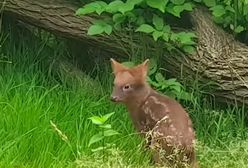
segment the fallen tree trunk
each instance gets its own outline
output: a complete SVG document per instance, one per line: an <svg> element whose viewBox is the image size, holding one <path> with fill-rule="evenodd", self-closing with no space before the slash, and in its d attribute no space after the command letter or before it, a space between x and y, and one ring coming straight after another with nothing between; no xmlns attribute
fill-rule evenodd
<svg viewBox="0 0 248 168"><path fill-rule="evenodd" d="M194 10L191 15L191 19L198 37L197 53L193 55L182 56L181 58L165 60L167 63L168 68L174 72L174 76L180 76L182 70L185 78L193 79L198 79L202 83L204 83L209 86L208 84L212 85L211 90L207 89L209 93L215 97L219 101L226 101L234 103L241 103L248 104L248 46L235 40L233 36L227 33L221 28L212 21L211 16L206 9L200 9ZM181 67L181 71L175 69ZM183 72L182 68L185 70Z"/></svg>
<svg viewBox="0 0 248 168"><path fill-rule="evenodd" d="M3 10L7 13L11 14L22 21L30 24L47 30L63 37L70 38L79 39L88 44L97 46L106 50L110 52L121 54L128 54L127 50L125 53L123 51L132 45L137 45L124 36L120 34L113 36L101 36L95 37L87 35L87 31L89 27L94 19L94 17L85 16L81 17L75 16L75 12L80 6L80 4L71 2L64 0L38 0L34 1L26 0L18 1L20 0L0 0L1 5ZM118 44L116 45L117 40Z"/></svg>
<svg viewBox="0 0 248 168"><path fill-rule="evenodd" d="M199 39L198 40L197 53L193 55L182 55L178 57L174 57L166 56L164 60L165 68L172 74L177 77L181 74L191 79L195 79L197 73L197 78L202 82L206 83L206 81L214 84L210 94L212 94L221 101L225 101L228 100L248 104L248 47L241 43L235 41L233 37L225 32L219 27L213 23L210 16L207 11L199 8L194 10L191 15L192 21ZM132 41L124 34L113 34L109 36L103 36L93 37L87 35L87 30L89 26L94 18L89 16L79 17L75 16L75 11L79 6L78 4L74 4L67 2L64 0L55 0L51 1L45 0L38 0L34 1L26 0L1 0L2 8L5 12L13 15L20 20L47 30L56 34L66 37L78 39L112 53L121 56L130 54L129 50L130 46L139 49L143 47L140 44L137 37L132 37ZM150 47L149 49L151 53L156 48Z"/></svg>

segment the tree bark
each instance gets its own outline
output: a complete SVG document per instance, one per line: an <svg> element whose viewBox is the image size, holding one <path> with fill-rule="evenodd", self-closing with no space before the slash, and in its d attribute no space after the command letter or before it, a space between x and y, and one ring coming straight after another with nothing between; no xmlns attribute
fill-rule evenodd
<svg viewBox="0 0 248 168"><path fill-rule="evenodd" d="M175 68L175 64L186 67L185 75L189 76L193 74L197 74L197 78L204 83L212 83L213 88L209 92L216 97L219 101L231 101L248 104L248 46L235 40L233 36L227 33L221 28L212 21L211 16L206 9L200 8L202 9L197 8L191 15L191 18L194 26L198 36L197 54L182 57L185 59L177 60L170 59L167 63L172 63L170 69ZM187 74L187 72L191 72L191 74ZM182 64L178 64L179 61ZM173 65L173 60L175 62ZM173 71L177 72L178 75L178 71Z"/></svg>
<svg viewBox="0 0 248 168"><path fill-rule="evenodd" d="M196 8L191 14L191 18L198 37L197 53L192 55L168 56L163 57L164 59L165 68L175 77L185 76L189 79L195 80L196 78L203 83L209 82L213 84L212 90L207 90L220 101L224 101L228 100L232 102L236 102L248 104L248 47L234 39L234 37L228 34L213 22L209 13L201 8ZM131 39L127 35L119 33L108 36L101 35L96 37L88 36L87 31L91 23L95 18L95 16L85 16L81 17L75 16L75 12L78 7L80 7L79 4L73 4L64 0L38 0L34 1L26 0L0 0L2 8L5 12L13 15L17 18L25 22L62 36L81 40L85 43L96 46L108 52L121 56L125 55L130 56L130 47L140 50L143 46L139 42L139 38L133 35ZM150 53L154 52L157 49L152 45L149 49Z"/></svg>
<svg viewBox="0 0 248 168"><path fill-rule="evenodd" d="M117 34L110 36L105 36L101 35L97 37L89 36L87 35L87 31L92 22L97 16L88 16L80 17L75 15L76 10L80 7L80 4L71 2L64 0L37 0L33 1L27 0L0 0L1 5L3 10L7 13L11 14L22 21L41 28L54 33L63 37L77 39L81 40L85 43L92 45L98 46L98 47L113 53L120 54L128 54L128 47L132 45L136 46L136 44L123 34Z"/></svg>

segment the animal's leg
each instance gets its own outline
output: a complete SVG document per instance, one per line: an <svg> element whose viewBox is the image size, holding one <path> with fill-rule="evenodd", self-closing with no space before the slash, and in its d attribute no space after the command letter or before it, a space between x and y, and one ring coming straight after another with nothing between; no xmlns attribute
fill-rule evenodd
<svg viewBox="0 0 248 168"><path fill-rule="evenodd" d="M193 168L200 168L200 167L198 163L196 158L195 151L191 152L191 153L189 157L190 157L190 167Z"/></svg>
<svg viewBox="0 0 248 168"><path fill-rule="evenodd" d="M160 156L160 155L159 151L155 150L153 152L153 161L154 161L156 165L161 165L162 163Z"/></svg>

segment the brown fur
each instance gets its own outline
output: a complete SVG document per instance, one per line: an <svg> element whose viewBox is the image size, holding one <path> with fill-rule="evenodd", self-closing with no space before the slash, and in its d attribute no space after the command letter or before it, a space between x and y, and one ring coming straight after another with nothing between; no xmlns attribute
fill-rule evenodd
<svg viewBox="0 0 248 168"><path fill-rule="evenodd" d="M192 123L187 113L177 101L166 96L160 94L151 88L146 81L149 60L148 59L144 62L136 67L130 68L124 66L113 59L111 59L112 68L115 75L114 83L114 87L112 95L112 101L117 102L124 103L127 107L135 127L148 141L147 142L153 152L153 160L158 164L166 163L172 166L181 167L185 167L185 163L194 168L198 167L196 160L194 147L195 135L192 125Z"/></svg>

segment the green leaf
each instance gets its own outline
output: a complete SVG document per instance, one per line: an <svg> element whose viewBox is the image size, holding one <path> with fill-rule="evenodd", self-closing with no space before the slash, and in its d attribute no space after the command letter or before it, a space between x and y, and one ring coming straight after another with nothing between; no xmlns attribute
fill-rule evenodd
<svg viewBox="0 0 248 168"><path fill-rule="evenodd" d="M163 37L162 37L164 41L168 42L169 40L169 34L167 33L163 33Z"/></svg>
<svg viewBox="0 0 248 168"><path fill-rule="evenodd" d="M124 5L124 3L120 0L116 0L108 4L107 8L106 6L106 11L110 13L115 13L120 10L118 9Z"/></svg>
<svg viewBox="0 0 248 168"><path fill-rule="evenodd" d="M115 13L117 14L114 14L112 18L114 22L114 28L117 30L121 30L121 23L123 23L125 21L126 17L125 15L119 13Z"/></svg>
<svg viewBox="0 0 248 168"><path fill-rule="evenodd" d="M170 37L170 40L174 42L176 42L179 38L179 34L175 33L172 33Z"/></svg>
<svg viewBox="0 0 248 168"><path fill-rule="evenodd" d="M173 13L175 13L174 9L173 9L175 5L171 3L170 2L166 8L166 11L171 14L174 15Z"/></svg>
<svg viewBox="0 0 248 168"><path fill-rule="evenodd" d="M150 33L154 31L155 29L151 26L147 24L143 24L139 26L135 31L135 32L139 32Z"/></svg>
<svg viewBox="0 0 248 168"><path fill-rule="evenodd" d="M171 29L172 28L168 25L165 25L163 28L163 32L170 33Z"/></svg>
<svg viewBox="0 0 248 168"><path fill-rule="evenodd" d="M76 15L83 15L95 12L95 8L80 8L76 11Z"/></svg>
<svg viewBox="0 0 248 168"><path fill-rule="evenodd" d="M162 37L164 33L161 31L159 31L155 30L152 34L154 40L157 41L158 39L158 38Z"/></svg>
<svg viewBox="0 0 248 168"><path fill-rule="evenodd" d="M126 3L125 3L118 8L118 12L119 10L123 15L125 13L133 10L135 5L136 5L142 2L144 0L127 0Z"/></svg>
<svg viewBox="0 0 248 168"><path fill-rule="evenodd" d="M187 45L193 45L196 43L191 39L198 37L193 33L187 32L189 33L185 32L179 32L181 33L177 33L177 38L180 42L181 43Z"/></svg>
<svg viewBox="0 0 248 168"><path fill-rule="evenodd" d="M190 54L194 54L196 50L194 49L196 48L190 45L185 45L187 46L183 46L183 49L186 53Z"/></svg>
<svg viewBox="0 0 248 168"><path fill-rule="evenodd" d="M181 86L179 85L173 85L171 88L177 92L180 93L181 91Z"/></svg>
<svg viewBox="0 0 248 168"><path fill-rule="evenodd" d="M229 5L225 7L225 10L235 13L235 9L231 6Z"/></svg>
<svg viewBox="0 0 248 168"><path fill-rule="evenodd" d="M104 122L102 118L98 116L94 116L89 118L87 118L91 120L93 124L100 125L104 124Z"/></svg>
<svg viewBox="0 0 248 168"><path fill-rule="evenodd" d="M86 34L90 35L94 35L101 34L104 32L109 35L111 34L112 30L112 26L103 21L99 20L100 21L95 21L95 24L90 26L89 30L88 28L88 33Z"/></svg>
<svg viewBox="0 0 248 168"><path fill-rule="evenodd" d="M110 129L112 128L111 124L106 124L98 126L101 128Z"/></svg>
<svg viewBox="0 0 248 168"><path fill-rule="evenodd" d="M200 3L198 2L202 2L202 0L194 0L194 1Z"/></svg>
<svg viewBox="0 0 248 168"><path fill-rule="evenodd" d="M239 33L245 30L246 29L242 26L241 25L237 26L234 30L235 33Z"/></svg>
<svg viewBox="0 0 248 168"><path fill-rule="evenodd" d="M169 0L146 0L147 5L151 7L159 10L164 13L165 12L165 8Z"/></svg>
<svg viewBox="0 0 248 168"><path fill-rule="evenodd" d="M122 30L121 23L115 23L114 26L115 30L121 31Z"/></svg>
<svg viewBox="0 0 248 168"><path fill-rule="evenodd" d="M165 82L165 79L161 73L156 73L155 78L157 82L161 84Z"/></svg>
<svg viewBox="0 0 248 168"><path fill-rule="evenodd" d="M99 133L91 137L90 142L89 140L88 147L89 147L93 144L98 142L102 140L104 137L102 133Z"/></svg>
<svg viewBox="0 0 248 168"><path fill-rule="evenodd" d="M109 113L103 116L102 117L103 122L105 123L115 112L111 112L113 113Z"/></svg>
<svg viewBox="0 0 248 168"><path fill-rule="evenodd" d="M182 85L178 82L177 82L175 78L170 78L172 79L169 79L165 81L168 86L177 85L181 86Z"/></svg>
<svg viewBox="0 0 248 168"><path fill-rule="evenodd" d="M228 24L232 23L232 21L233 21L231 16L227 16L224 18L225 24ZM228 25L226 25L226 26L227 26Z"/></svg>
<svg viewBox="0 0 248 168"><path fill-rule="evenodd" d="M184 10L191 11L193 10L193 4L189 2L187 3L186 3L182 6L184 6Z"/></svg>
<svg viewBox="0 0 248 168"><path fill-rule="evenodd" d="M162 37L164 41L168 42L170 37L171 27L169 25L165 25L163 29L164 35L163 33L163 37Z"/></svg>
<svg viewBox="0 0 248 168"><path fill-rule="evenodd" d="M226 12L224 6L220 5L216 5L218 6L211 7L210 10L212 10L212 14L216 17L220 17L224 15Z"/></svg>
<svg viewBox="0 0 248 168"><path fill-rule="evenodd" d="M118 13L116 14L114 14L112 18L115 23L120 23L124 21L126 17L122 14Z"/></svg>
<svg viewBox="0 0 248 168"><path fill-rule="evenodd" d="M203 1L207 7L212 7L216 5L216 0L203 0Z"/></svg>
<svg viewBox="0 0 248 168"><path fill-rule="evenodd" d="M184 11L184 6L180 6L182 5L178 6L174 6L173 9L174 12L172 14L175 16L180 17L181 12Z"/></svg>
<svg viewBox="0 0 248 168"><path fill-rule="evenodd" d="M167 12L172 14L177 17L180 17L181 12L185 11L183 10L192 11L193 8L192 3L186 3L182 5L177 5L169 4L167 8L166 7Z"/></svg>
<svg viewBox="0 0 248 168"><path fill-rule="evenodd" d="M80 8L76 11L76 15L83 15L95 12L99 15L104 11L105 11L105 9L107 6L106 2L100 1L96 1L85 5L81 8Z"/></svg>
<svg viewBox="0 0 248 168"><path fill-rule="evenodd" d="M162 30L164 25L164 23L163 18L162 18L155 14L153 14L153 24L157 30Z"/></svg>
<svg viewBox="0 0 248 168"><path fill-rule="evenodd" d="M132 11L134 8L134 4L130 3L125 3L121 6L120 6L118 11L119 11L123 14L124 14L129 11Z"/></svg>
<svg viewBox="0 0 248 168"><path fill-rule="evenodd" d="M144 0L127 0L125 4L124 2L123 4L119 2L120 6L119 4L118 11L121 12L123 15L125 13L133 10L135 5L136 5L142 2Z"/></svg>
<svg viewBox="0 0 248 168"><path fill-rule="evenodd" d="M144 1L142 0L127 0L126 4L127 3L131 3L135 5L139 4Z"/></svg>
<svg viewBox="0 0 248 168"><path fill-rule="evenodd" d="M145 22L145 18L143 16L139 15L136 21L136 24L139 25L146 23Z"/></svg>
<svg viewBox="0 0 248 168"><path fill-rule="evenodd" d="M111 129L109 130L104 131L104 133L103 133L105 137L107 137L119 134L117 131Z"/></svg>
<svg viewBox="0 0 248 168"><path fill-rule="evenodd" d="M94 3L97 3L96 13L99 15L106 10L107 4L106 2L101 1L97 1Z"/></svg>
<svg viewBox="0 0 248 168"><path fill-rule="evenodd" d="M184 3L186 1L184 0L170 0L173 4L178 5L180 5Z"/></svg>
<svg viewBox="0 0 248 168"><path fill-rule="evenodd" d="M108 24L104 26L104 32L109 35L112 33L112 26Z"/></svg>
<svg viewBox="0 0 248 168"><path fill-rule="evenodd" d="M100 34L104 32L104 28L100 25L91 25L88 30L87 34L90 35L95 35Z"/></svg>
<svg viewBox="0 0 248 168"><path fill-rule="evenodd" d="M218 23L219 24L224 24L225 22L225 18L221 17L213 17L214 22Z"/></svg>
<svg viewBox="0 0 248 168"><path fill-rule="evenodd" d="M137 16L132 12L129 12L125 13L125 16L129 19L126 19L130 22L135 22L137 20Z"/></svg>

